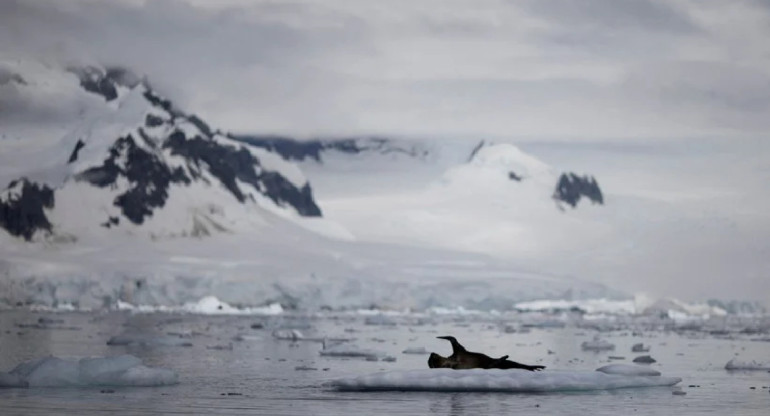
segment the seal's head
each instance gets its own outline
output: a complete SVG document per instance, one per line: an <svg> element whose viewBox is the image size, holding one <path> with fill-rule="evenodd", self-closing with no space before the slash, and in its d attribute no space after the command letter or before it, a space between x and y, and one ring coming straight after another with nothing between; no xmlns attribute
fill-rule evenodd
<svg viewBox="0 0 770 416"><path fill-rule="evenodd" d="M431 353L428 360L428 364L430 368L451 368L451 364L447 358L439 355L435 353Z"/></svg>

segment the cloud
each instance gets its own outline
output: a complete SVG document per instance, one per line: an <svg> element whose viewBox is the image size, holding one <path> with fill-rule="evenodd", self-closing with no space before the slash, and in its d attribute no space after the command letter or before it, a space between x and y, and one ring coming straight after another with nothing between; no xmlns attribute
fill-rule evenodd
<svg viewBox="0 0 770 416"><path fill-rule="evenodd" d="M770 37L770 10L759 2L671 1L556 0L512 2L503 0L414 2L402 0L383 2L335 0L329 1L247 1L205 2L196 0L114 1L71 0L62 2L13 0L0 3L0 51L3 57L30 56L69 62L98 62L123 65L148 75L153 84L184 106L225 129L298 135L375 134L597 139L713 135L757 135L769 128L767 95L770 72L770 46L756 40Z"/></svg>

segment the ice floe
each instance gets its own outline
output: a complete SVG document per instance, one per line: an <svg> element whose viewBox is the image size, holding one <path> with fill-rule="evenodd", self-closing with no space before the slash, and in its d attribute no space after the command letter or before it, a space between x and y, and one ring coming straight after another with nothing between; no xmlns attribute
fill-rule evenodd
<svg viewBox="0 0 770 416"><path fill-rule="evenodd" d="M660 372L649 368L635 365L621 364L611 364L599 368L595 371L606 373L604 374L615 374L633 376L659 376L662 374Z"/></svg>
<svg viewBox="0 0 770 416"><path fill-rule="evenodd" d="M174 371L167 369L145 367L140 359L130 355L123 355L114 357L83 358L78 360L66 360L55 357L47 357L22 363L7 373L0 372L0 387L67 387L90 386L157 386L178 384L178 376Z"/></svg>
<svg viewBox="0 0 770 416"><path fill-rule="evenodd" d="M581 345L581 349L589 351L607 351L615 349L615 345L606 340L600 339L597 337L590 341L584 341Z"/></svg>
<svg viewBox="0 0 770 416"><path fill-rule="evenodd" d="M754 360L750 361L742 361L734 358L726 362L725 369L730 370L770 370L770 362L762 362Z"/></svg>
<svg viewBox="0 0 770 416"><path fill-rule="evenodd" d="M356 377L338 379L330 383L331 387L341 391L396 391L479 392L549 392L602 390L639 387L670 386L678 383L682 380L676 377L646 376L611 374L595 371L552 371L532 372L512 370L481 370L426 369L421 370L382 372Z"/></svg>
<svg viewBox="0 0 770 416"><path fill-rule="evenodd" d="M637 343L633 345L631 350L636 353L639 352L647 352L650 350L650 346L644 346L644 344L642 343Z"/></svg>

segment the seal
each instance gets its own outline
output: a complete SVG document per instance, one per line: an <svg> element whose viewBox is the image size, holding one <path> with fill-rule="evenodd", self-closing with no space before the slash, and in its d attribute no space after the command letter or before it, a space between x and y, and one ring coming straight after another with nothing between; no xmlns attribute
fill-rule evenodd
<svg viewBox="0 0 770 416"><path fill-rule="evenodd" d="M448 340L451 343L453 351L449 357L444 357L435 353L431 353L428 360L429 368L475 369L473 368L488 369L522 369L530 371L539 371L546 367L537 365L533 366L523 364L508 360L508 355L503 356L495 359L482 353L468 351L452 336L440 336L436 338Z"/></svg>

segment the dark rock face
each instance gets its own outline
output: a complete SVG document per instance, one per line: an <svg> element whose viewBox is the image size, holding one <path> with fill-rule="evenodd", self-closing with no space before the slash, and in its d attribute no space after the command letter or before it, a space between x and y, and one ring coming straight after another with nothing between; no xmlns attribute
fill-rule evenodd
<svg viewBox="0 0 770 416"><path fill-rule="evenodd" d="M43 230L50 232L52 226L45 214L44 208L54 208L54 191L45 185L39 185L23 178L9 184L8 188L14 188L20 184L20 194L8 197L5 201L0 197L0 227L5 228L12 236L23 237L27 242L31 240L36 231Z"/></svg>
<svg viewBox="0 0 770 416"><path fill-rule="evenodd" d="M596 180L593 176L586 175L582 177L570 172L562 174L559 179L553 197L555 200L565 202L574 208L582 197L586 197L594 203L600 204L604 203L603 195Z"/></svg>
<svg viewBox="0 0 770 416"><path fill-rule="evenodd" d="M154 208L163 207L168 196L168 188L171 183L182 183L189 184L190 180L181 168L171 169L155 155L137 146L132 136L128 135L117 140L110 150L110 155L101 166L90 168L77 175L77 180L85 180L98 187L105 187L115 185L116 180L120 177L124 177L132 185L129 189L115 198L114 205L120 207L124 215L135 224L142 224L147 216L151 216ZM124 160L123 166L118 164L118 159Z"/></svg>
<svg viewBox="0 0 770 416"><path fill-rule="evenodd" d="M71 154L68 160L68 164L70 164L76 161L77 160L79 151L85 146L85 143L81 140L79 139L76 144L76 145Z"/></svg>
<svg viewBox="0 0 770 416"><path fill-rule="evenodd" d="M321 153L324 149L324 145L318 140L303 142L289 138L276 136L259 136L231 135L232 139L256 146L279 154L284 158L289 160L302 161L309 158L321 162Z"/></svg>
<svg viewBox="0 0 770 416"><path fill-rule="evenodd" d="M174 131L164 143L165 148L171 149L171 154L180 155L188 159L199 169L202 162L206 164L209 170L240 202L244 202L246 197L238 186L236 180L252 185L255 189L263 193L279 205L289 204L295 208L301 216L321 216L321 211L314 201L310 187L306 184L302 189L298 189L281 175L261 169L259 161L244 147L237 148L233 146L223 145L212 140L207 140L198 136L189 139L180 131Z"/></svg>
<svg viewBox="0 0 770 416"><path fill-rule="evenodd" d="M154 115L148 113L145 119L145 125L148 127L157 127L163 124L163 119Z"/></svg>
<svg viewBox="0 0 770 416"><path fill-rule="evenodd" d="M69 71L77 75L80 81L80 85L87 91L100 95L108 102L116 99L118 95L117 88L120 85L129 87L133 87L141 82L138 77L128 70L124 68L114 67L104 70L90 66L69 68Z"/></svg>
<svg viewBox="0 0 770 416"><path fill-rule="evenodd" d="M116 99L118 95L115 83L112 79L108 78L102 70L94 67L85 67L83 68L71 68L70 71L79 77L81 87L88 91L103 96L107 102Z"/></svg>
<svg viewBox="0 0 770 416"><path fill-rule="evenodd" d="M395 145L390 140L383 138L364 138L360 139L352 138L325 140L316 140L302 141L290 138L277 136L243 135L229 135L231 139L239 141L277 153L287 160L303 161L307 159L312 159L322 163L322 153L328 149L350 154L357 154L368 151L384 154L400 153L417 158L427 156L427 151L416 147L410 148L402 148Z"/></svg>

